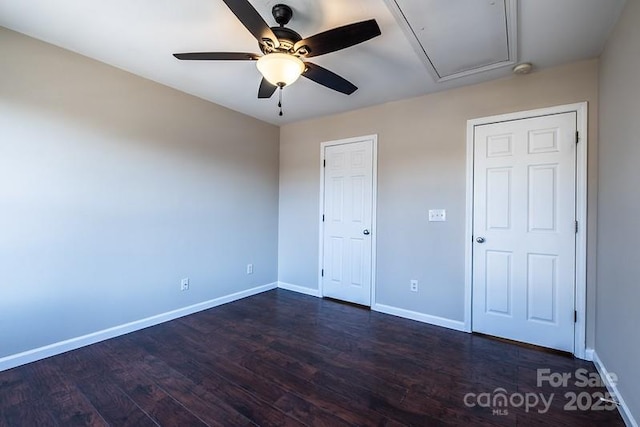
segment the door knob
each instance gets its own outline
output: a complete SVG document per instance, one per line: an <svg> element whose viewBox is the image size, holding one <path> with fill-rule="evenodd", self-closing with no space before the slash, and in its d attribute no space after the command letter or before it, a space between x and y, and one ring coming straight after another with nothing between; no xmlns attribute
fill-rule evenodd
<svg viewBox="0 0 640 427"><path fill-rule="evenodd" d="M366 228L363 232L364 235L369 235L370 233L371 232L367 229Z"/></svg>
<svg viewBox="0 0 640 427"><path fill-rule="evenodd" d="M485 238L483 237L477 237L476 240L477 243L483 243L485 242Z"/></svg>

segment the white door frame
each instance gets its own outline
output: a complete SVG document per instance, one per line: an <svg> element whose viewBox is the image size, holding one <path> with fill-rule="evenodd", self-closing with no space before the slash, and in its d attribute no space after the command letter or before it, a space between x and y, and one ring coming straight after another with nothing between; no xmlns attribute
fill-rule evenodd
<svg viewBox="0 0 640 427"><path fill-rule="evenodd" d="M466 211L465 240L465 304L464 325L465 331L472 332L472 328L473 244L473 204L474 150L475 128L477 126L515 120L572 112L577 114L577 130L579 134L576 157L576 216L579 226L576 236L575 291L575 308L577 315L574 332L574 355L582 359L586 359L586 260L587 238L587 162L588 136L587 119L588 107L587 102L578 103L493 116L467 120Z"/></svg>
<svg viewBox="0 0 640 427"><path fill-rule="evenodd" d="M376 300L376 261L377 221L376 223L377 199L377 134L363 136L324 142L321 143L320 164L320 180L319 227L319 253L318 276L318 284L319 296L323 297L322 272L324 261L324 222L321 220L324 213L324 204L325 156L325 147L339 145L370 141L372 142L372 201L371 234L371 307L375 306Z"/></svg>

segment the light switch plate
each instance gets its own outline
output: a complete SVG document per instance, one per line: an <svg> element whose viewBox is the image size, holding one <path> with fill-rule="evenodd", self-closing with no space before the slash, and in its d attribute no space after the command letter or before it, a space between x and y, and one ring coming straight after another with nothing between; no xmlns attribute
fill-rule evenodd
<svg viewBox="0 0 640 427"><path fill-rule="evenodd" d="M432 222L441 222L446 221L446 210L444 209L431 209L433 210L429 210L429 221Z"/></svg>

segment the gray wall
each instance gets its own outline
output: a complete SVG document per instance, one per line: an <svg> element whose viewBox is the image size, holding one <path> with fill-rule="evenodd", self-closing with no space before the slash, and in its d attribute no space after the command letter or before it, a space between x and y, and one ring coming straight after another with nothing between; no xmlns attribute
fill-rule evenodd
<svg viewBox="0 0 640 427"><path fill-rule="evenodd" d="M462 322L464 314L464 267L466 120L479 117L583 101L589 101L589 188L588 345L593 342L594 269L597 178L597 60L591 60L543 71L382 105L353 112L282 126L280 143L279 281L317 290L318 260L320 142L371 134L379 134L378 166L377 303ZM447 208L447 223L431 223L427 222L427 211L434 208ZM416 294L409 291L409 279L419 279L421 292Z"/></svg>
<svg viewBox="0 0 640 427"><path fill-rule="evenodd" d="M640 299L640 193L638 187L640 183L640 47L640 1L628 1L619 22L608 42L601 59L600 70L600 118L599 183L600 191L598 209L598 254L596 352L608 370L617 374L619 378L618 387L636 420L640 421L640 312L638 306Z"/></svg>
<svg viewBox="0 0 640 427"><path fill-rule="evenodd" d="M16 353L276 281L277 275L278 158L279 128L131 75L106 65L0 28L0 357ZM191 291L180 292L179 283L184 276L191 279ZM255 274L246 276L246 263L255 264Z"/></svg>

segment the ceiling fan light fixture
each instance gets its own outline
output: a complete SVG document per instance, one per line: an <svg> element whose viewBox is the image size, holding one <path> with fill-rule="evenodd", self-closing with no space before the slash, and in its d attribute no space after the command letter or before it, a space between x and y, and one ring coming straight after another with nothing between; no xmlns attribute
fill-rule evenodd
<svg viewBox="0 0 640 427"><path fill-rule="evenodd" d="M258 69L267 81L276 86L284 86L289 85L296 81L305 70L305 66L302 60L295 56L284 53L270 53L259 58L256 65Z"/></svg>

